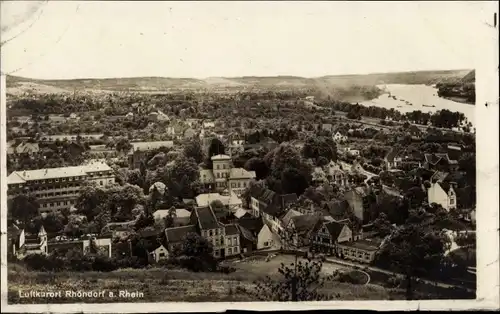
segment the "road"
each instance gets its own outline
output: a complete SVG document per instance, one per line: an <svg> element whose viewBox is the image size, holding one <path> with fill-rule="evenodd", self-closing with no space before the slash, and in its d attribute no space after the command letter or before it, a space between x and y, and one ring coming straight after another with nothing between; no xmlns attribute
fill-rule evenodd
<svg viewBox="0 0 500 314"><path fill-rule="evenodd" d="M349 261L342 260L330 257L326 257L326 262L345 266L350 267L356 267L365 268L377 272L384 273L390 275L401 277L405 277L402 274L386 270L371 266L363 265L365 264L360 264ZM454 285L441 282L435 281L419 278L416 278L422 282L431 285L436 285L442 288L459 288L467 290L469 292L475 292L475 290L471 289L458 285Z"/></svg>

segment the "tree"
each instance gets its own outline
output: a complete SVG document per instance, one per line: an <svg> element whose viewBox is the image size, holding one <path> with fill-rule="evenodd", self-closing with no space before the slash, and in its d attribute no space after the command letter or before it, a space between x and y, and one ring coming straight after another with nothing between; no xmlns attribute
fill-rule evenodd
<svg viewBox="0 0 500 314"><path fill-rule="evenodd" d="M215 271L217 267L217 262L213 256L213 248L212 243L207 241L207 240L196 233L188 233L183 240L180 246L174 250L174 255L180 260L182 265L193 271Z"/></svg>
<svg viewBox="0 0 500 314"><path fill-rule="evenodd" d="M167 216L164 219L165 228L169 228L174 226L174 219L177 217L176 208L173 206L169 208Z"/></svg>
<svg viewBox="0 0 500 314"><path fill-rule="evenodd" d="M377 231L379 236L384 237L392 233L392 226L386 214L384 213L380 213L377 219L374 220L373 225L375 230Z"/></svg>
<svg viewBox="0 0 500 314"><path fill-rule="evenodd" d="M299 261L286 266L282 263L277 272L284 277L279 281L272 280L268 275L264 281L257 282L256 291L256 295L262 300L279 301L283 302L288 301L316 301L325 300L329 297L318 292L318 291L329 278L321 276L322 263L318 261L308 261L303 262Z"/></svg>
<svg viewBox="0 0 500 314"><path fill-rule="evenodd" d="M337 161L337 149L335 143L331 137L320 136L318 137L309 137L304 144L302 151L303 156L306 158L311 158L316 160L320 157L326 158L328 160L332 160Z"/></svg>
<svg viewBox="0 0 500 314"><path fill-rule="evenodd" d="M184 156L180 156L174 161L172 165L168 165L164 170L162 176L161 181L164 182L172 196L178 198L193 198L196 194L200 177L198 165L193 158L185 158Z"/></svg>
<svg viewBox="0 0 500 314"><path fill-rule="evenodd" d="M245 163L244 168L249 171L255 171L256 175L256 179L259 180L263 179L268 175L269 169L263 159L259 157L255 157L251 158Z"/></svg>
<svg viewBox="0 0 500 314"><path fill-rule="evenodd" d="M124 138L119 138L115 145L115 149L120 152L128 152L132 147L128 139Z"/></svg>
<svg viewBox="0 0 500 314"><path fill-rule="evenodd" d="M79 238L87 232L87 226L88 222L85 216L73 214L68 217L68 222L65 227L64 229L64 233L69 237Z"/></svg>
<svg viewBox="0 0 500 314"><path fill-rule="evenodd" d="M186 144L183 151L184 155L188 158L192 158L196 161L195 162L199 164L199 163L203 162L204 158L204 156L201 144L199 140L192 140Z"/></svg>
<svg viewBox="0 0 500 314"><path fill-rule="evenodd" d="M449 238L442 229L435 225L435 216L424 211L412 211L406 223L394 232L382 249L381 253L377 258L377 263L385 265L401 273L405 276L406 284L406 300L412 300L414 287L413 282L416 277L425 276L430 272L441 267L445 252L448 250L451 244Z"/></svg>
<svg viewBox="0 0 500 314"><path fill-rule="evenodd" d="M57 211L53 211L49 213L42 219L42 223L47 233L57 233L61 232L64 228L66 223L67 223L66 218L63 214Z"/></svg>
<svg viewBox="0 0 500 314"><path fill-rule="evenodd" d="M209 169L213 169L213 164L211 158L216 155L225 154L225 147L223 143L217 138L213 138L211 142L209 147L208 154L207 165Z"/></svg>
<svg viewBox="0 0 500 314"><path fill-rule="evenodd" d="M294 193L298 195L301 195L309 185L306 177L295 168L286 168L281 175L281 186L283 193L289 194Z"/></svg>
<svg viewBox="0 0 500 314"><path fill-rule="evenodd" d="M8 210L10 211L13 218L22 221L25 228L29 220L33 218L38 214L39 206L38 199L37 201L36 197L30 194L26 195L27 194L17 194L9 203Z"/></svg>

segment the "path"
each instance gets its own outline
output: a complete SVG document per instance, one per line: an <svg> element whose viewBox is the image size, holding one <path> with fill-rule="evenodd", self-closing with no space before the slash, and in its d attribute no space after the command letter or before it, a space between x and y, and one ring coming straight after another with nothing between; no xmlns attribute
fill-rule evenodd
<svg viewBox="0 0 500 314"><path fill-rule="evenodd" d="M349 261L342 260L330 257L326 257L326 262L337 264L350 267L359 267L368 269L377 272L400 277L404 277L402 274L386 270L371 266L356 263ZM415 278L422 282L431 285L436 285L442 288L459 288L467 290L469 292L475 292L475 290L467 288L462 286L449 284L441 282L424 279L420 278Z"/></svg>

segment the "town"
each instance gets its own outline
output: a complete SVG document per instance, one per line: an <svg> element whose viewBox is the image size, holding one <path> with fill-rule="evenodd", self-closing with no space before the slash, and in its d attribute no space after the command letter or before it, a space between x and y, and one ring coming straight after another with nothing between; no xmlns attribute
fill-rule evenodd
<svg viewBox="0 0 500 314"><path fill-rule="evenodd" d="M40 94L34 93L8 94L7 157L9 264L23 265L30 271L88 271L113 272L122 269L182 269L187 272L231 273L240 271L278 273L279 262L317 261L338 280L347 284L370 283L402 291L402 298L474 298L475 280L475 218L476 210L475 135L473 126L462 113L443 109L432 112L415 111L404 113L391 109L334 100L311 89L241 91L228 88L222 91L175 90L165 93L120 92L106 93L81 92ZM237 300L258 300L248 288L239 288L244 296ZM265 289L265 281L254 289ZM260 297L278 297L260 293Z"/></svg>

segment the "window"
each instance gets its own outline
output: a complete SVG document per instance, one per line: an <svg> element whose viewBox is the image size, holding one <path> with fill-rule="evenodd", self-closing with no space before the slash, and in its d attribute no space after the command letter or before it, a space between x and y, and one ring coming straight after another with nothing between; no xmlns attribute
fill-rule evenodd
<svg viewBox="0 0 500 314"><path fill-rule="evenodd" d="M232 248L228 248L228 253L229 255L232 254Z"/></svg>
<svg viewBox="0 0 500 314"><path fill-rule="evenodd" d="M228 244L231 245L232 245L232 238L228 238Z"/></svg>
<svg viewBox="0 0 500 314"><path fill-rule="evenodd" d="M217 171L218 170L220 169L220 165L218 163L216 166Z"/></svg>
<svg viewBox="0 0 500 314"><path fill-rule="evenodd" d="M103 185L103 181L101 179L100 181L100 185L102 186Z"/></svg>
<svg viewBox="0 0 500 314"><path fill-rule="evenodd" d="M220 178L220 173L217 173L217 178Z"/></svg>
<svg viewBox="0 0 500 314"><path fill-rule="evenodd" d="M269 246L269 242L264 242L264 244L262 244L266 247Z"/></svg>
<svg viewBox="0 0 500 314"><path fill-rule="evenodd" d="M219 235L219 229L216 229L215 232L216 235Z"/></svg>
<svg viewBox="0 0 500 314"><path fill-rule="evenodd" d="M164 257L165 255L165 253L161 252L163 253L159 253L159 257Z"/></svg>
<svg viewBox="0 0 500 314"><path fill-rule="evenodd" d="M235 247L234 249L234 253L238 253L238 247Z"/></svg>
<svg viewBox="0 0 500 314"><path fill-rule="evenodd" d="M209 230L209 235L210 237L213 236L213 231L211 230Z"/></svg>

